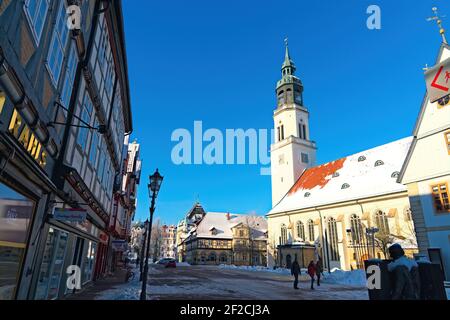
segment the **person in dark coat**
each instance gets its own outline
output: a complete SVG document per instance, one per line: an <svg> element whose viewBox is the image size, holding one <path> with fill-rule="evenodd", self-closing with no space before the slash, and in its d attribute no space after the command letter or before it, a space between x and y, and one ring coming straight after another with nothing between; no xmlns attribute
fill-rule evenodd
<svg viewBox="0 0 450 320"><path fill-rule="evenodd" d="M317 286L320 286L320 282L321 274L323 273L323 269L322 260L320 256L317 262L315 267L316 267L317 284Z"/></svg>
<svg viewBox="0 0 450 320"><path fill-rule="evenodd" d="M389 247L389 254L394 261L388 264L388 271L392 273L394 277L394 288L392 292L392 300L416 300L420 298L420 281L417 263L413 260L406 257L403 248L398 244L394 244Z"/></svg>
<svg viewBox="0 0 450 320"><path fill-rule="evenodd" d="M297 260L297 256L295 256L295 259L293 263L292 262L291 271L291 275L295 276L294 277L294 289L299 289L298 286L298 277L301 272L300 266Z"/></svg>
<svg viewBox="0 0 450 320"><path fill-rule="evenodd" d="M311 278L311 290L314 290L314 286L313 288L314 282L314 277L317 271L316 270L316 266L313 260L311 260L308 266L308 273Z"/></svg>

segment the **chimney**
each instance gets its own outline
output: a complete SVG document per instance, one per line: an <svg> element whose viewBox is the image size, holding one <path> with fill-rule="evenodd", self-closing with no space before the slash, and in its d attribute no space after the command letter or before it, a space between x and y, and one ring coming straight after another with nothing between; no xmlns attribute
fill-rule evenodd
<svg viewBox="0 0 450 320"><path fill-rule="evenodd" d="M228 221L229 220L230 220L231 217L229 211L226 215Z"/></svg>

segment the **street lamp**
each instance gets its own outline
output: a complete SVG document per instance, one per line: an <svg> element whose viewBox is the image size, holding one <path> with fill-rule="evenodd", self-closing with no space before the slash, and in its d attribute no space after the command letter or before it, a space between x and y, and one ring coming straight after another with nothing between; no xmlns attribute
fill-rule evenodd
<svg viewBox="0 0 450 320"><path fill-rule="evenodd" d="M372 246L372 250L373 258L375 258L375 236L374 238L375 233L379 232L379 229L375 227L370 227L372 228L367 228L366 231L367 236L371 236Z"/></svg>
<svg viewBox="0 0 450 320"><path fill-rule="evenodd" d="M142 245L140 259L140 281L142 281L143 273L143 267L145 250L147 233L149 222L147 218L146 221L144 223L143 244Z"/></svg>
<svg viewBox="0 0 450 320"><path fill-rule="evenodd" d="M148 183L149 196L151 197L150 216L147 235L147 244L145 261L141 293L140 300L146 300L146 290L148 274L148 267L149 251L151 236L153 215L155 210L155 201L159 191L163 178L159 173L157 168L155 173L149 177L149 185Z"/></svg>

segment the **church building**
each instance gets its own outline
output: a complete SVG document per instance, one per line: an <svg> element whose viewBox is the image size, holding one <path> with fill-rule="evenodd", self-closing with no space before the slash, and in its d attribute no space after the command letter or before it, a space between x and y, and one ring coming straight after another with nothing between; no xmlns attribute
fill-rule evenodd
<svg viewBox="0 0 450 320"><path fill-rule="evenodd" d="M312 139L313 134L309 128L309 111L303 100L303 84L295 74L296 70L286 43L285 59L281 69L282 77L276 86L277 106L274 112L274 121L276 137L271 149L272 196L273 209L267 214L268 222L268 266L290 267L293 260L297 258L301 266L306 266L312 260L316 260L321 256L325 268L330 269L337 267L346 270L363 268L363 261L369 258L386 258L389 244L396 242L402 245L409 257L418 252L407 187L397 181L414 137L408 137L351 155L320 165L316 164L316 144Z"/></svg>

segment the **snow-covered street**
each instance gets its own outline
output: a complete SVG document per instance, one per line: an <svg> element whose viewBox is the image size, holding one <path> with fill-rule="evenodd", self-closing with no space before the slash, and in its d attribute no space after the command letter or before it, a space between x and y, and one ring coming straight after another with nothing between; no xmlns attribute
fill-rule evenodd
<svg viewBox="0 0 450 320"><path fill-rule="evenodd" d="M248 270L244 268L209 266L183 266L167 269L152 265L150 269L147 292L148 298L153 300L166 299L182 300L187 299L232 299L236 300L244 299L295 300L364 300L368 299L367 289L358 280L361 275L354 273L350 277L337 273L326 276L320 287L315 286L315 290L309 289L309 280L304 273L300 278L299 290L293 290L293 279L284 269L277 272L265 269L255 270ZM106 299L110 300L139 299L140 283L137 275L135 280L131 282L100 293L94 299Z"/></svg>

